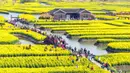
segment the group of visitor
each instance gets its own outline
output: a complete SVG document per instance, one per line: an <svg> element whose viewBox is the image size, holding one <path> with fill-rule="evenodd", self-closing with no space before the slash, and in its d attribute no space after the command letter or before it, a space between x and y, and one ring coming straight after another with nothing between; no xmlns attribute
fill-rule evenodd
<svg viewBox="0 0 130 73"><path fill-rule="evenodd" d="M51 35L47 35L47 37L44 41L44 44L53 44L55 49L57 47L62 47L64 49L68 48L66 46L67 44L63 38L59 36L53 35L49 34Z"/></svg>
<svg viewBox="0 0 130 73"><path fill-rule="evenodd" d="M22 29L29 29L27 28L31 29L29 28L30 23L33 27L31 27L31 28L35 28L34 24L33 24L29 22L25 19L17 19L19 18L15 19L10 21L7 21L17 27L21 26L19 27Z"/></svg>
<svg viewBox="0 0 130 73"><path fill-rule="evenodd" d="M75 54L79 56L82 56L89 57L87 56L92 57L89 59L93 60L91 59L94 58L95 54L94 56L92 53L91 54L89 50L86 49L88 48L82 48L78 49L75 47L76 48L68 47L68 49L72 51L73 54Z"/></svg>
<svg viewBox="0 0 130 73"><path fill-rule="evenodd" d="M54 45L54 48L59 47L63 47L61 48L71 50L72 54L75 55L76 55L76 61L79 61L80 59L80 57L84 56L90 60L91 62L95 57L96 56L91 53L90 52L90 51L86 49L88 48L81 48L79 49L75 47L76 48L72 48L70 45L69 47L65 40L61 37L56 35L50 35L52 34L48 35L47 36L43 43L46 44L50 45ZM9 22L15 25L16 26L17 26L17 22L19 22L23 24L29 25L30 23L23 19L16 19L12 21ZM103 68L107 68L108 69L109 68L109 64L107 63L103 63L101 67ZM39 34L40 33L42 32L40 30L38 31L35 29L37 28L31 30L38 32ZM74 62L74 58L73 60L70 56L70 58L72 61L73 64ZM26 47L30 49L32 47L29 45L29 47ZM91 70L94 70L94 67L91 67ZM57 58L58 60L58 57Z"/></svg>
<svg viewBox="0 0 130 73"><path fill-rule="evenodd" d="M102 66L100 67L105 68L109 69L109 64L107 63L102 63Z"/></svg>
<svg viewBox="0 0 130 73"><path fill-rule="evenodd" d="M78 56L82 57L83 56L90 58L88 59L91 60L96 56L91 53L90 52L90 51L85 48L81 48L79 49L75 47L76 48L72 48L70 45L69 47L65 40L61 37L56 35L50 35L52 34L46 36L48 37L44 40L44 44L49 44L47 45L53 44L55 49L57 47L63 47L61 48L71 50L72 54Z"/></svg>
<svg viewBox="0 0 130 73"><path fill-rule="evenodd" d="M9 21L12 23L12 21L15 25L16 22L21 22L21 23L29 25L30 23L25 19L17 19L19 18Z"/></svg>

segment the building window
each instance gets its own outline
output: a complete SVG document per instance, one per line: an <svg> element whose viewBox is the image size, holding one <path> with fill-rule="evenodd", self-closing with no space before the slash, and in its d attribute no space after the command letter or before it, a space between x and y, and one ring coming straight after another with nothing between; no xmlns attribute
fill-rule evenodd
<svg viewBox="0 0 130 73"><path fill-rule="evenodd" d="M84 14L84 18L88 18L88 15L86 14Z"/></svg>
<svg viewBox="0 0 130 73"><path fill-rule="evenodd" d="M63 17L61 13L60 18L62 18Z"/></svg>

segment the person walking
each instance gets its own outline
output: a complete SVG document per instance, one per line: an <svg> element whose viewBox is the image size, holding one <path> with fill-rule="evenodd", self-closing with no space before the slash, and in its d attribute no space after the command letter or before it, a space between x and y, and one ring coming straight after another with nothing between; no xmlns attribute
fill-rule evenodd
<svg viewBox="0 0 130 73"><path fill-rule="evenodd" d="M84 49L84 53L87 54L87 51L85 47Z"/></svg>
<svg viewBox="0 0 130 73"><path fill-rule="evenodd" d="M94 67L93 66L89 69L94 70Z"/></svg>
<svg viewBox="0 0 130 73"><path fill-rule="evenodd" d="M76 61L79 61L79 56L76 55Z"/></svg>
<svg viewBox="0 0 130 73"><path fill-rule="evenodd" d="M76 46L74 49L75 53L77 50Z"/></svg>

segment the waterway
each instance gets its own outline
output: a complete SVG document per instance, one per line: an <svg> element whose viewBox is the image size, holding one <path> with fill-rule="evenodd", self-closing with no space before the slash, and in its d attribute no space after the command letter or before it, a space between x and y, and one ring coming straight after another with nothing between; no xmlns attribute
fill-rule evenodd
<svg viewBox="0 0 130 73"><path fill-rule="evenodd" d="M24 14L22 13L12 12L8 12L8 14L2 13L0 13L0 16L3 16L5 19L10 20L12 15L12 17L17 17L21 14ZM31 15L35 16L36 19L39 19L40 15L41 14L33 14Z"/></svg>
<svg viewBox="0 0 130 73"><path fill-rule="evenodd" d="M86 42L81 42L83 43L78 42L78 39L70 39L66 37L66 36L61 33L52 33L48 30L40 30L47 33L47 35L53 34L54 35L61 36L68 44L68 46L72 46L70 47L75 48L76 47L78 49L85 48L95 55L102 55L107 54L107 51L102 49L101 50L101 46L99 49L99 47L94 45L94 42L88 42L90 43ZM19 13L9 12L9 14L4 14L0 13L0 17L2 15L3 16L9 20L11 15L14 17L16 17L20 14L22 13ZM33 25L29 25L23 24L18 23L18 26L21 27L26 27L30 29L35 27ZM20 40L21 44L25 44L23 43L27 44L31 44L33 43L25 40ZM40 15L33 15L38 19Z"/></svg>
<svg viewBox="0 0 130 73"><path fill-rule="evenodd" d="M25 45L28 44L34 45L34 43L23 39L20 39L18 43L19 44Z"/></svg>

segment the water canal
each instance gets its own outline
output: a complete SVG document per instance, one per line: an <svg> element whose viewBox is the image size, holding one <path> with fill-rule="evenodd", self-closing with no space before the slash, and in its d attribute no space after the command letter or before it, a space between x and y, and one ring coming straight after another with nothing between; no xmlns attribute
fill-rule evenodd
<svg viewBox="0 0 130 73"><path fill-rule="evenodd" d="M49 35L51 34L54 35L61 36L68 44L68 46L72 46L70 47L75 48L76 47L78 49L85 48L95 55L102 55L107 54L107 51L100 48L103 48L101 47L95 46L94 43L96 42L80 42L82 43L78 42L78 39L71 39L67 38L64 34L60 33L52 33L48 30L41 30L42 32L46 32L48 36ZM0 17L2 15L3 16L9 20L11 15L14 17L16 17L20 14L22 13L17 13L9 12L9 14L1 14L0 12ZM26 27L30 29L35 27L33 25L29 25L17 23L20 24L17 26L22 27ZM21 44L33 44L33 43L27 40L20 39ZM40 15L33 15L38 19Z"/></svg>

